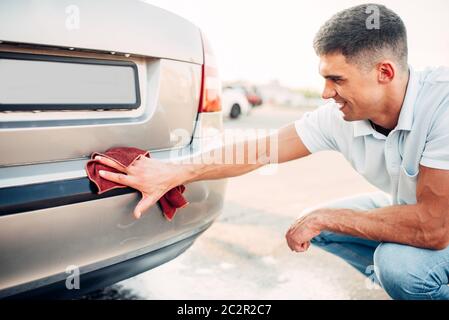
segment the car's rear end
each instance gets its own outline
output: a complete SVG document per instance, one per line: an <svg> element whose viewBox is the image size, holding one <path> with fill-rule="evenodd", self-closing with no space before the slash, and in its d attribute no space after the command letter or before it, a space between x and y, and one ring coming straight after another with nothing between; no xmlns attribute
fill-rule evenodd
<svg viewBox="0 0 449 320"><path fill-rule="evenodd" d="M225 180L203 181L187 185L185 195L190 204L179 211L173 221L166 221L158 206L154 206L143 218L136 221L131 213L141 194L128 188L114 190L98 196L94 185L87 178L84 167L92 152L119 146L131 146L150 151L153 158L164 160L193 156L218 140L222 130L222 116L220 104L220 86L211 51L199 29L184 19L140 1L22 1L0 1L0 297L24 297L44 294L59 297L72 297L111 284L152 268L175 257L191 245L195 238L211 224L221 211L225 189ZM69 284L79 272L79 288Z"/></svg>

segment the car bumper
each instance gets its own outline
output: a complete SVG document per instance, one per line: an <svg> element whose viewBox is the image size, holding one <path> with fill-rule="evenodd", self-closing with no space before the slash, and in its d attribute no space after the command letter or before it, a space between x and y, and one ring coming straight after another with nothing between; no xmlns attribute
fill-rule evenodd
<svg viewBox="0 0 449 320"><path fill-rule="evenodd" d="M189 202L188 206L179 210L173 221L167 221L157 205L153 206L141 219L135 220L132 213L141 196L140 192L129 188L117 189L101 195L96 194L84 171L77 173L76 168L84 168L85 160L73 160L73 170L68 170L66 165L62 166L65 175L73 177L66 180L56 173L56 164L43 164L42 170L33 170L43 174L30 177L32 184L0 188L0 298L33 296L48 292L56 297L73 297L109 285L150 269L175 257L187 248L199 234L208 228L221 212L225 196L226 180L199 181L186 185L185 197ZM180 158L198 153L216 140L220 132L221 115L202 115L191 144L177 153ZM68 270L79 269L81 290L68 290L64 283L72 275ZM167 159L173 156L173 150L152 152L152 158ZM15 174L2 177L4 185L16 182ZM50 171L56 178L52 181L44 181L50 176L45 174L46 165L53 167Z"/></svg>
<svg viewBox="0 0 449 320"><path fill-rule="evenodd" d="M95 290L104 288L112 284L129 278L156 267L177 257L191 246L200 234L206 230L209 225L206 225L181 237L173 243L168 243L160 248L155 250L151 248L139 250L139 254L131 259L127 256L123 257L121 262L114 263L108 262L103 262L98 266L86 266L82 268L77 286L67 286L67 282L72 283L71 279L67 280L67 274L59 275L60 279L46 284L40 283L31 283L11 289L3 291L3 298L10 299L31 299L35 298L44 299L72 299L80 297Z"/></svg>

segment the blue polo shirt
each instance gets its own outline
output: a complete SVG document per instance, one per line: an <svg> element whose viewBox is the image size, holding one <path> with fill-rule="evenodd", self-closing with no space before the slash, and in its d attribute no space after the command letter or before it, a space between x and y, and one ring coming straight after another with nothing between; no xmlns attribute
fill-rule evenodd
<svg viewBox="0 0 449 320"><path fill-rule="evenodd" d="M345 121L336 103L330 103L320 107L314 111L306 113L303 117L295 122L296 131L304 144L311 153L327 150L339 151L350 163L352 167L376 187L391 195L393 204L416 204L416 185L419 172L419 165L439 169L449 170L449 68L443 67L416 72L410 66L410 77L397 125L387 137L373 129L368 120L356 121Z"/></svg>

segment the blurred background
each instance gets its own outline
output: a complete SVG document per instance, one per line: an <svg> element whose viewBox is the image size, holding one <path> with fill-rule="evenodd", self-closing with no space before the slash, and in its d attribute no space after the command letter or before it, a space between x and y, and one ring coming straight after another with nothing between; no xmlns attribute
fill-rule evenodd
<svg viewBox="0 0 449 320"><path fill-rule="evenodd" d="M250 0L240 1L236 0L218 1L196 0L146 0L144 1L175 13L193 22L206 34L215 52L221 77L225 86L234 82L259 86L265 100L283 104L300 105L305 103L304 98L319 96L323 80L318 73L318 60L312 47L313 38L321 25L331 16L342 9L370 1L348 0L316 0L312 1L300 0ZM384 4L401 16L408 29L409 53L409 61L415 69L421 69L430 65L449 65L449 38L446 33L449 28L449 2L445 0L413 1L399 0L380 1L376 3Z"/></svg>
<svg viewBox="0 0 449 320"><path fill-rule="evenodd" d="M195 243L189 250L178 258L155 269L86 297L88 299L367 299L389 299L384 290L372 285L365 277L337 258L312 246L307 253L295 254L288 249L284 236L287 229L305 208L338 198L376 190L350 167L341 155L334 152L324 152L280 166L270 174L255 172L229 180L225 206L222 215ZM234 0L218 1L196 0L148 0L147 2L175 13L195 23L207 36L214 49L223 83L223 109L227 116L225 129L276 129L297 119L323 102L320 98L322 80L318 73L318 60L312 48L312 40L319 27L333 14L348 7L365 2L350 0L317 0L311 1L289 0ZM378 1L392 9L402 17L408 29L409 51L409 62L416 69L440 65L449 66L449 0L410 1L400 0Z"/></svg>

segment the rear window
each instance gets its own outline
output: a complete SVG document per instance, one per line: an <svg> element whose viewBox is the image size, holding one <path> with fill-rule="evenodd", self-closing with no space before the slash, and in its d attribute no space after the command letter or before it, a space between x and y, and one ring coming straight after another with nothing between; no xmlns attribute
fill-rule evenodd
<svg viewBox="0 0 449 320"><path fill-rule="evenodd" d="M112 109L134 109L140 107L140 95L139 91L137 67L133 62L95 59L12 53L0 53L0 111L49 110Z"/></svg>

